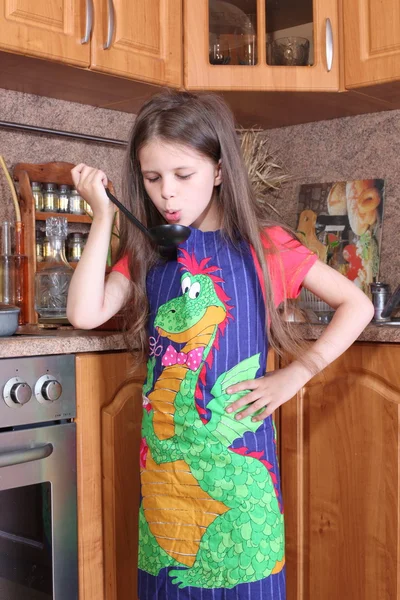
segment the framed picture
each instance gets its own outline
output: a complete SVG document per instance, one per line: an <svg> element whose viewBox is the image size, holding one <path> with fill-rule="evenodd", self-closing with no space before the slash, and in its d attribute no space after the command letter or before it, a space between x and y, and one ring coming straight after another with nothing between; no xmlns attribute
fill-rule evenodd
<svg viewBox="0 0 400 600"><path fill-rule="evenodd" d="M369 179L365 180L344 181L329 183L306 184L300 186L298 202L298 217L297 232L304 240L304 244L317 253L320 259L339 271L366 293L369 293L369 285L378 279L379 271L384 201L384 179Z"/></svg>

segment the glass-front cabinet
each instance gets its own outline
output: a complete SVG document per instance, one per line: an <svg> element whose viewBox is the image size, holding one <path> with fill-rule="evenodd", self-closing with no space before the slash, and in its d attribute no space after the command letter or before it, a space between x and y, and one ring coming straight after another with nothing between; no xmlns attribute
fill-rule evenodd
<svg viewBox="0 0 400 600"><path fill-rule="evenodd" d="M185 40L185 86L189 89L299 91L339 91L339 79L338 0L195 0L185 0L184 24Z"/></svg>

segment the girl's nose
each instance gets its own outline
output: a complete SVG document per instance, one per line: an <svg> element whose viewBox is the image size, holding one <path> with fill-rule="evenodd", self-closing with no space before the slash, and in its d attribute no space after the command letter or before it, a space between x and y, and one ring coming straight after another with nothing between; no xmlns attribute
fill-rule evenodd
<svg viewBox="0 0 400 600"><path fill-rule="evenodd" d="M162 185L161 192L162 197L164 200L168 200L175 197L176 193L175 187L173 181L164 181Z"/></svg>

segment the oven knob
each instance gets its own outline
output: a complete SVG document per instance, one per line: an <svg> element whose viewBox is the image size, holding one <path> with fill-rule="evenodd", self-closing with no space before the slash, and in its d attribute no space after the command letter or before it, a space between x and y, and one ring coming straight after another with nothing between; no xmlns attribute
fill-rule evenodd
<svg viewBox="0 0 400 600"><path fill-rule="evenodd" d="M24 382L20 382L22 383L17 383L12 386L10 393L11 400L17 404L23 405L27 403L30 399L32 394L32 390L28 384Z"/></svg>
<svg viewBox="0 0 400 600"><path fill-rule="evenodd" d="M32 391L30 387L24 380L19 377L14 377L6 382L3 391L3 398L5 402L9 407L14 408L20 408L30 400L32 393Z"/></svg>
<svg viewBox="0 0 400 600"><path fill-rule="evenodd" d="M46 374L38 379L35 385L34 392L36 398L40 403L45 404L56 401L61 397L62 391L62 387L61 385L54 376L50 374Z"/></svg>
<svg viewBox="0 0 400 600"><path fill-rule="evenodd" d="M44 399L51 402L58 400L60 398L62 391L62 386L58 381L54 380L50 380L42 384L41 393Z"/></svg>

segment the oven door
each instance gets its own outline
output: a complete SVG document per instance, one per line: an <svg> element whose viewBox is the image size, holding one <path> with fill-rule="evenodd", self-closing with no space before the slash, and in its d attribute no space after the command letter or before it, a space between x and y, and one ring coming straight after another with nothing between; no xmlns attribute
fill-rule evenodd
<svg viewBox="0 0 400 600"><path fill-rule="evenodd" d="M77 534L76 453L76 427L74 423L66 423L5 432L0 430L0 599L15 600L76 600L78 595Z"/></svg>

